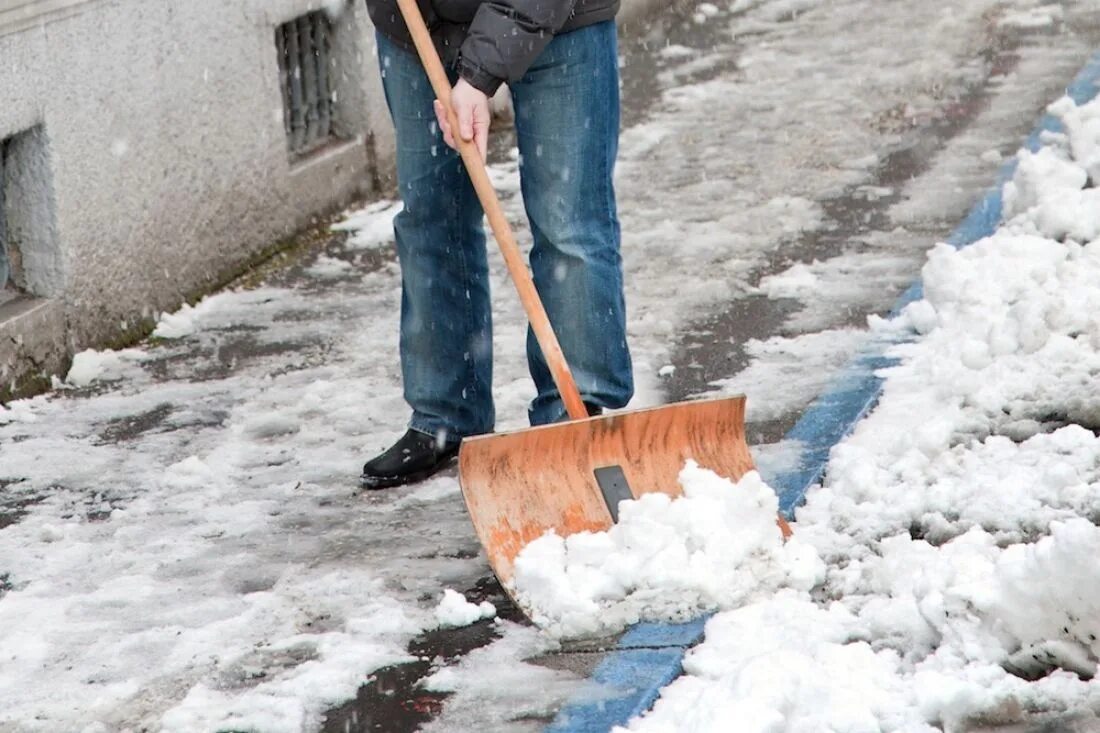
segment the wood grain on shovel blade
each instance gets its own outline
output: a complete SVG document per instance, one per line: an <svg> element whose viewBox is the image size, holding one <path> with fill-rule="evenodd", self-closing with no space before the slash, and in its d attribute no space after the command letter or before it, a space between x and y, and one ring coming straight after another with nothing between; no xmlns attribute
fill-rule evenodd
<svg viewBox="0 0 1100 733"><path fill-rule="evenodd" d="M610 528L613 521L595 475L596 468L620 466L634 497L657 491L676 497L683 493L677 477L688 459L735 482L754 467L744 434L745 398L741 396L668 405L465 440L460 453L460 484L476 531L485 548L490 564L505 587L510 586L515 558L525 545L552 529L562 537L582 531L601 531Z"/></svg>

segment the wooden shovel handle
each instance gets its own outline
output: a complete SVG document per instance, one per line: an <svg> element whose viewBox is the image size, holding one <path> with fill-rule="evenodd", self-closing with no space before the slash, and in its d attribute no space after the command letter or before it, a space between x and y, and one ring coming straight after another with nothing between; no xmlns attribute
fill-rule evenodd
<svg viewBox="0 0 1100 733"><path fill-rule="evenodd" d="M416 0L398 0L398 4L435 93L445 110L461 156L517 290L537 340L570 418L579 419L587 417L588 413L527 267L474 141L466 141L461 138L456 115L451 103L451 86L417 4Z"/></svg>

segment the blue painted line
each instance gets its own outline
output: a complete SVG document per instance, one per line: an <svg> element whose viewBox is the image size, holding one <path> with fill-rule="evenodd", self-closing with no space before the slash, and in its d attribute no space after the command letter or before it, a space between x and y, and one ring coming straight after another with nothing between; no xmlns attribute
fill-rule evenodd
<svg viewBox="0 0 1100 733"><path fill-rule="evenodd" d="M612 653L598 666L593 678L596 685L588 684L580 697L576 698L558 714L553 723L545 730L549 733L605 732L645 712L652 706L660 690L672 682L681 674L685 647L674 646L658 649L636 649L618 650Z"/></svg>
<svg viewBox="0 0 1100 733"><path fill-rule="evenodd" d="M771 478L769 482L780 496L780 511L789 519L793 519L795 511L804 501L806 493L823 479L830 452L878 402L883 381L878 372L898 363L886 353L892 346L912 339L913 333L892 339L878 338L868 343L845 370L807 410L784 439L799 442L799 457L794 467ZM1003 211L1003 187L1014 175L1018 162L1015 156L1001 168L994 185L974 206L963 221L945 241L953 247L962 248L992 234L998 228ZM1096 53L1076 76L1066 92L1078 105L1096 97L1100 89L1100 53ZM1061 121L1045 113L1023 146L1034 152L1041 146L1043 132L1062 132ZM923 298L923 285L919 279L895 303L888 317L896 317L907 305Z"/></svg>
<svg viewBox="0 0 1100 733"><path fill-rule="evenodd" d="M683 654L702 639L708 615L683 624L642 623L632 627L603 659L580 694L568 703L546 730L550 733L603 733L650 709L664 688L682 673ZM912 333L888 338L873 338L822 395L806 411L784 440L800 443L800 455L796 467L769 479L779 495L781 512L790 519L810 488L821 482L831 450L876 405L883 384L879 372L898 363L886 353L893 346L912 339ZM1000 222L1003 208L1002 187L1014 175L1017 163L1015 156L1002 167L993 186L945 241L958 249L993 234ZM1065 91L1077 104L1083 104L1100 94L1100 52L1094 54ZM1061 122L1045 114L1023 145L1034 152L1040 147L1043 132L1061 132ZM907 305L923 298L923 286L919 279L896 301L888 317L897 316Z"/></svg>
<svg viewBox="0 0 1100 733"><path fill-rule="evenodd" d="M646 648L680 646L691 646L701 637L706 621L710 618L710 613L685 623L664 623L648 622L637 624L625 633L618 643L618 649Z"/></svg>
<svg viewBox="0 0 1100 733"><path fill-rule="evenodd" d="M685 652L702 638L708 615L683 623L640 623L630 628L619 641L615 650L609 651L596 668L579 696L569 702L546 730L550 733L570 733L605 731L643 713L652 707L660 691L682 673L682 663Z"/></svg>

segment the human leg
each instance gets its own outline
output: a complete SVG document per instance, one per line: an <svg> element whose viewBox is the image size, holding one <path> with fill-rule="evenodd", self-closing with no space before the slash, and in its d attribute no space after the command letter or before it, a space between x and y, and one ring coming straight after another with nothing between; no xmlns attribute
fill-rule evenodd
<svg viewBox="0 0 1100 733"><path fill-rule="evenodd" d="M613 169L617 153L619 118L618 64L614 23L607 21L556 37L520 82L512 85L521 168L522 190L534 240L531 262L534 278L583 398L590 404L613 408L625 406L633 394L632 370L626 335L619 225L613 186ZM532 425L561 419L565 411L540 349L530 332L528 336L529 366L539 392L530 409Z"/></svg>

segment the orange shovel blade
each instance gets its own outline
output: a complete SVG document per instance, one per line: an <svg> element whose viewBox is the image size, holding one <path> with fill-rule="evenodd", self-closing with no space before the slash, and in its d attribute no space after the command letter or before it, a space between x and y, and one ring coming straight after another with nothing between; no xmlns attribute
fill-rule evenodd
<svg viewBox="0 0 1100 733"><path fill-rule="evenodd" d="M582 531L602 531L611 527L619 498L637 497L652 491L677 496L683 492L677 478L688 458L728 479L737 480L754 467L744 435L744 396L676 404L467 439L462 446L459 459L460 482L469 513L495 574L507 588L512 578L514 560L525 545L552 529L562 537Z"/></svg>

